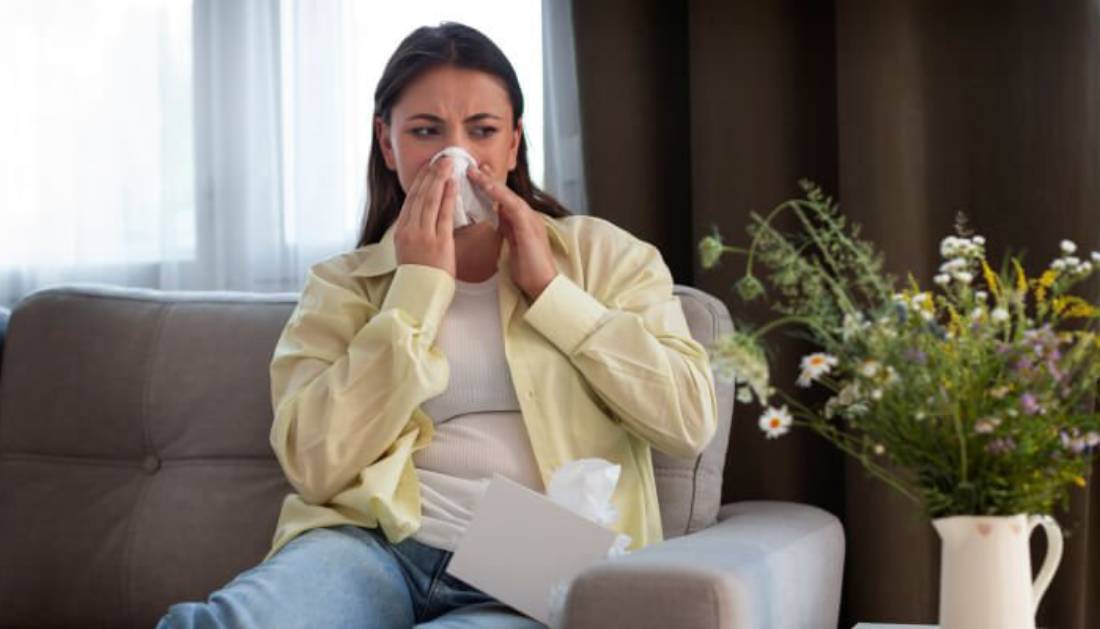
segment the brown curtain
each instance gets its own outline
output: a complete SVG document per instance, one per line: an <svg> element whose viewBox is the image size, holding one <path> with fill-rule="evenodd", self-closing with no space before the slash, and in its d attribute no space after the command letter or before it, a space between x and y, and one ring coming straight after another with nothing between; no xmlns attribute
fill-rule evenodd
<svg viewBox="0 0 1100 629"><path fill-rule="evenodd" d="M988 242L991 259L998 260L1007 248L1026 251L1033 269L1056 254L1060 238L1073 238L1086 253L1100 247L1100 8L1086 0L973 2L921 0L603 0L573 2L590 211L659 246L678 283L695 285L725 299L735 318L760 319L767 311L746 308L730 289L742 261L728 257L720 268L702 271L694 245L716 225L727 239L744 242L749 211L763 211L799 193L796 182L802 176L819 182L886 252L890 270L929 281L938 264L938 241L951 232L956 211L964 210ZM755 425L756 408L738 405L724 479L723 502L751 499L793 500L815 504L839 516L846 529L847 549L841 628L861 621L935 623L938 603L939 542L928 520L815 435L796 432L778 441L765 441ZM1100 475L1095 471L1086 490L1075 490L1070 510L1054 514L1068 534L1062 565L1038 612L1039 626L1080 629L1100 624ZM784 340L776 369L791 374L804 347ZM1046 547L1039 533L1032 546L1037 559Z"/></svg>

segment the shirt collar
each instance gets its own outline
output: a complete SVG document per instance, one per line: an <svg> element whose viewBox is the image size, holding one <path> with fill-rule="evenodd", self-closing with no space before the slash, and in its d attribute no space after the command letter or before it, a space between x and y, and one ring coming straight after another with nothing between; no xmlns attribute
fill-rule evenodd
<svg viewBox="0 0 1100 629"><path fill-rule="evenodd" d="M370 277L384 274L394 271L397 266L394 239L396 220L387 229L379 242L375 244L375 250L369 254L365 255L361 263L351 271L351 275ZM564 255L568 256L570 251L564 234L560 226L554 218L542 212L534 211L544 222L551 246L557 245ZM502 243L498 265L505 254L508 243L506 239Z"/></svg>

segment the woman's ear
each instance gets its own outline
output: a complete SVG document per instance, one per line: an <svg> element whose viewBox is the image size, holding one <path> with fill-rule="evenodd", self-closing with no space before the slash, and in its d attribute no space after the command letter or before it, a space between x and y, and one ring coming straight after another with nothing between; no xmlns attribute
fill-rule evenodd
<svg viewBox="0 0 1100 629"><path fill-rule="evenodd" d="M509 159L508 172L513 171L517 165L519 145L522 138L523 128L523 123L522 119L518 119L516 124L516 128L513 133L511 143L509 149Z"/></svg>
<svg viewBox="0 0 1100 629"><path fill-rule="evenodd" d="M387 168L392 171L396 169L393 149L391 139L389 135L390 127L377 115L374 121L374 135L379 144Z"/></svg>

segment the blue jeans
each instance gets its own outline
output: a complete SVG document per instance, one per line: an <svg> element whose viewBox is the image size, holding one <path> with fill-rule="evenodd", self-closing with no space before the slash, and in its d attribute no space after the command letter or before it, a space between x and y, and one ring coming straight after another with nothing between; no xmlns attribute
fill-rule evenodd
<svg viewBox="0 0 1100 629"><path fill-rule="evenodd" d="M544 628L543 624L518 612L444 571L453 553L416 542L410 537L396 545L389 542L381 530L342 525L312 529L297 536L267 560L243 572L208 597L207 601L172 604L155 629L183 627L292 628L377 629L424 627L435 629L469 627L520 629Z"/></svg>

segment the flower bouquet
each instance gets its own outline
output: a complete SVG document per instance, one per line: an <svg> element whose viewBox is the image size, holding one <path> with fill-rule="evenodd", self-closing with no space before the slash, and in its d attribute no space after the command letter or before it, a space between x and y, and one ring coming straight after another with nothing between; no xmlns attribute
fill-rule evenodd
<svg viewBox="0 0 1100 629"><path fill-rule="evenodd" d="M745 271L735 288L746 302L766 297L779 317L755 329L739 329L708 347L718 376L735 380L739 402L757 400L764 409L758 423L769 439L786 434L792 425L809 428L861 462L868 472L917 504L932 520L944 541L940 618L943 627L1034 627L1034 609L1025 615L995 602L996 592L978 592L953 558L965 556L971 571L1010 554L1021 570L991 580L1011 582L1028 606L1040 598L1060 558L1061 533L1048 515L1056 505L1066 506L1071 488L1083 486L1100 441L1100 417L1093 400L1100 374L1099 307L1070 291L1100 266L1100 252L1082 260L1071 240L1061 242L1061 255L1034 278L1026 273L1020 258L1011 256L995 270L986 259L984 237L973 234L960 214L953 234L940 243L943 262L931 288L924 288L910 275L903 284L883 270L883 258L816 185L801 180L804 197L785 201L766 216L751 214L748 248L728 246L716 229L698 243L703 267L712 268L727 253L747 256ZM764 334L781 327L793 327L820 350L802 358L799 373L790 375L794 387L825 389L824 403L803 403L785 388L771 385ZM1033 590L1025 544L1030 531L1041 524L1052 538L1045 566ZM999 539L1002 522L1006 538L975 556L977 546L963 531L976 531L977 538ZM790 213L799 229L791 234L775 226L776 217ZM1005 621L1008 616L1027 618L1026 624ZM1009 587L986 581L981 588Z"/></svg>

